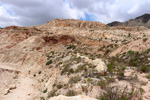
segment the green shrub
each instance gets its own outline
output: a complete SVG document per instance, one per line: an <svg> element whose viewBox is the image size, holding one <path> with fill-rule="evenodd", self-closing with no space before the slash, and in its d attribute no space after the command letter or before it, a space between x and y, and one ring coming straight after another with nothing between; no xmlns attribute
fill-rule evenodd
<svg viewBox="0 0 150 100"><path fill-rule="evenodd" d="M120 66L117 71L118 79L120 80L124 79L124 70L127 69L123 66Z"/></svg>
<svg viewBox="0 0 150 100"><path fill-rule="evenodd" d="M62 84L58 84L57 86L56 84L57 89L60 89L64 86Z"/></svg>
<svg viewBox="0 0 150 100"><path fill-rule="evenodd" d="M88 93L88 88L85 86L81 86L83 92Z"/></svg>
<svg viewBox="0 0 150 100"><path fill-rule="evenodd" d="M89 82L94 81L90 78L88 78L87 81Z"/></svg>
<svg viewBox="0 0 150 100"><path fill-rule="evenodd" d="M109 62L111 63L107 64L107 68L109 69L107 69L109 73L113 73L114 67L114 62Z"/></svg>
<svg viewBox="0 0 150 100"><path fill-rule="evenodd" d="M145 38L144 37L143 42L146 42L148 39L149 38Z"/></svg>
<svg viewBox="0 0 150 100"><path fill-rule="evenodd" d="M128 51L128 54L134 54L134 51L130 51L132 50Z"/></svg>
<svg viewBox="0 0 150 100"><path fill-rule="evenodd" d="M68 90L66 94L66 96L75 96L76 94L74 90Z"/></svg>
<svg viewBox="0 0 150 100"><path fill-rule="evenodd" d="M39 71L38 74L41 74L41 71Z"/></svg>
<svg viewBox="0 0 150 100"><path fill-rule="evenodd" d="M87 67L85 66L88 64L84 64L79 66L78 67L75 71L77 73L83 71L87 72L85 71L87 71Z"/></svg>
<svg viewBox="0 0 150 100"><path fill-rule="evenodd" d="M80 81L82 79L78 76L73 76L75 77L71 77L69 81L69 83L76 83Z"/></svg>
<svg viewBox="0 0 150 100"><path fill-rule="evenodd" d="M149 79L150 79L150 72L147 76L146 74L146 78Z"/></svg>
<svg viewBox="0 0 150 100"><path fill-rule="evenodd" d="M42 92L45 93L47 92L47 88Z"/></svg>
<svg viewBox="0 0 150 100"><path fill-rule="evenodd" d="M50 60L45 64L48 65L52 64L52 60Z"/></svg>
<svg viewBox="0 0 150 100"><path fill-rule="evenodd" d="M67 49L75 49L77 47L74 45L69 45L68 44Z"/></svg>
<svg viewBox="0 0 150 100"><path fill-rule="evenodd" d="M134 67L138 66L138 61L135 59L130 59L128 63L129 66L136 66Z"/></svg>
<svg viewBox="0 0 150 100"><path fill-rule="evenodd" d="M45 100L45 98L44 97L40 97L40 100Z"/></svg>
<svg viewBox="0 0 150 100"><path fill-rule="evenodd" d="M131 33L130 34L129 32L128 37L131 37Z"/></svg>
<svg viewBox="0 0 150 100"><path fill-rule="evenodd" d="M53 51L50 52L53 56L55 52Z"/></svg>
<svg viewBox="0 0 150 100"><path fill-rule="evenodd" d="M53 88L58 85L55 83L53 84Z"/></svg>
<svg viewBox="0 0 150 100"><path fill-rule="evenodd" d="M98 81L97 85L99 86L103 89L107 82L105 81L107 80L100 80L102 81Z"/></svg>
<svg viewBox="0 0 150 100"><path fill-rule="evenodd" d="M99 100L134 100L136 98L140 99L141 97L141 91L139 90L137 90L132 87L131 91L129 93L128 88L127 86L122 89L121 89L116 86L108 86L107 83L104 89L106 92L103 93L103 95L99 97Z"/></svg>
<svg viewBox="0 0 150 100"><path fill-rule="evenodd" d="M109 52L112 50L108 49L105 51L105 55L109 53Z"/></svg>
<svg viewBox="0 0 150 100"><path fill-rule="evenodd" d="M56 96L57 89L56 91L55 89L53 90L48 93L48 97L46 98L49 98L55 96Z"/></svg>
<svg viewBox="0 0 150 100"><path fill-rule="evenodd" d="M140 69L141 72L149 72L150 68L146 66L142 66Z"/></svg>
<svg viewBox="0 0 150 100"><path fill-rule="evenodd" d="M62 75L66 73L70 74L75 72L74 71L71 67L70 69L68 65L66 66L62 69L61 74Z"/></svg>
<svg viewBox="0 0 150 100"><path fill-rule="evenodd" d="M149 53L150 52L150 48L144 51L146 52L143 53Z"/></svg>
<svg viewBox="0 0 150 100"><path fill-rule="evenodd" d="M32 75L35 77L36 75L37 74Z"/></svg>

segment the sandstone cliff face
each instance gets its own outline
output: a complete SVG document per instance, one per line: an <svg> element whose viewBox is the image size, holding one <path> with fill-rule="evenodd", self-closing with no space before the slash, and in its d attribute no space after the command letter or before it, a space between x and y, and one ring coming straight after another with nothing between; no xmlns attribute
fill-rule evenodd
<svg viewBox="0 0 150 100"><path fill-rule="evenodd" d="M45 24L50 27L50 26L61 27L70 27L74 28L89 29L98 29L107 28L108 26L102 23L98 22L85 21L70 19L57 19L50 21Z"/></svg>

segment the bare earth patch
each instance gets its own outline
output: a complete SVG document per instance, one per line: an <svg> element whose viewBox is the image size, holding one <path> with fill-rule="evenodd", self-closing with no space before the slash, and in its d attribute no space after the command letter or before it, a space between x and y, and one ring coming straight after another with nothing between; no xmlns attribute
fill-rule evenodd
<svg viewBox="0 0 150 100"><path fill-rule="evenodd" d="M0 65L0 70L4 71L1 74L0 81L1 79L0 83L0 87L1 85L0 90L1 90L0 92L0 96L1 100L34 100L36 98L35 95L39 94L35 91L37 91L34 87L34 85L35 81L27 76L22 72L18 72L17 74L15 69L12 70L12 68L8 66Z"/></svg>

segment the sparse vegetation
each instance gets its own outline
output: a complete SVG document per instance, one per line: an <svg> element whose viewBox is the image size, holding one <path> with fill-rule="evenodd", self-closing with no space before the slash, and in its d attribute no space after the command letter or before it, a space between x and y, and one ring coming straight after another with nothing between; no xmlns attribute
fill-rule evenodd
<svg viewBox="0 0 150 100"><path fill-rule="evenodd" d="M103 95L98 99L101 100L132 100L136 98L139 99L141 99L141 92L138 90L136 90L133 88L129 91L127 86L122 89L121 89L116 86L110 86L106 85L104 88L104 90L107 92L103 93Z"/></svg>
<svg viewBox="0 0 150 100"><path fill-rule="evenodd" d="M50 60L45 64L48 65L52 64L52 60Z"/></svg>
<svg viewBox="0 0 150 100"><path fill-rule="evenodd" d="M46 25L40 25L26 28L24 27L10 27L1 29L1 37L9 38L5 42L5 39L1 39L0 43L2 44L0 51L2 61L7 63L14 62L18 63L20 66L13 68L21 68L22 71L25 68L25 73L20 73L19 69L16 71L8 69L8 70L1 68L3 74L6 70L7 73L15 74L12 79L19 80L18 73L21 77L22 74L29 75L35 84L37 88L35 91L41 92L38 99L43 100L47 100L51 97L61 95L73 96L76 95L89 95L93 97L97 95L98 91L101 91L101 97L97 96L99 100L132 100L137 99L141 100L141 89L139 89L140 85L144 90L146 86L149 87L150 75L150 49L144 50L150 45L148 40L150 36L149 32L150 30L140 27L109 27L106 25L96 22L98 23L78 21L76 26L76 20L66 21L62 19L57 19L53 21L49 21ZM129 86L124 88L124 83ZM115 57L111 57L117 53L118 53ZM7 81L3 80L2 79L2 83ZM2 88L6 84L2 84ZM16 39L13 39L15 35ZM133 84L133 88L131 85L129 84Z"/></svg>
<svg viewBox="0 0 150 100"><path fill-rule="evenodd" d="M48 97L46 98L49 98L55 96L56 96L57 89L56 91L55 89L53 90L48 93Z"/></svg>
<svg viewBox="0 0 150 100"><path fill-rule="evenodd" d="M84 64L79 66L78 67L75 71L77 73L83 71L87 72L86 71L88 70L86 66L88 64Z"/></svg>
<svg viewBox="0 0 150 100"><path fill-rule="evenodd" d="M150 64L147 62L149 62L148 58L150 57L150 53L149 55L150 50L148 49L140 53L139 52L129 51L120 55L117 55L114 59L115 61L124 65L127 66L137 67L138 71L145 72L149 72L149 66Z"/></svg>

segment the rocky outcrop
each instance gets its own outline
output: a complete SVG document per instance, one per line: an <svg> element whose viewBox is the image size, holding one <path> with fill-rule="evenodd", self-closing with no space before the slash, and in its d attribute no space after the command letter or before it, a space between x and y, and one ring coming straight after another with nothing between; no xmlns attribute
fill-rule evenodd
<svg viewBox="0 0 150 100"><path fill-rule="evenodd" d="M89 57L84 56L80 56L80 54L77 54L77 57L79 57L83 58L85 62L93 64L95 67L96 65L95 70L97 70L97 73L101 74L105 74L107 71L107 67L105 63L103 63L105 62L100 59L96 59L94 60L87 58Z"/></svg>
<svg viewBox="0 0 150 100"><path fill-rule="evenodd" d="M95 59L97 60L93 60L93 63L97 64L95 68L96 69L98 73L104 73L104 75L107 71L107 67L105 63L100 59Z"/></svg>
<svg viewBox="0 0 150 100"><path fill-rule="evenodd" d="M46 43L57 44L59 43L62 44L75 43L76 42L74 37L67 35L62 35L58 36L43 36L43 40L44 39Z"/></svg>
<svg viewBox="0 0 150 100"><path fill-rule="evenodd" d="M104 24L99 22L85 21L78 20L72 19L57 19L50 21L46 23L46 24L50 26L53 25L57 27L67 27L80 28L89 29L87 28L94 29L103 28L107 28L108 26Z"/></svg>

